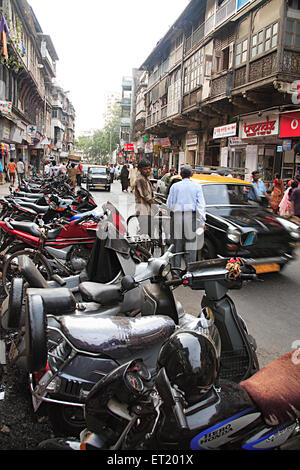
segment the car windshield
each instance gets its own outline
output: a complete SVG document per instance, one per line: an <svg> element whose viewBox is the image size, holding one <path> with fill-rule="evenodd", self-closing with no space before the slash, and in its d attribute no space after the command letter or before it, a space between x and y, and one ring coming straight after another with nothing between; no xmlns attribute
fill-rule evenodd
<svg viewBox="0 0 300 470"><path fill-rule="evenodd" d="M247 204L248 200L248 194L250 189L250 185L236 184L203 184L202 187L205 200L207 206L224 205L240 205Z"/></svg>
<svg viewBox="0 0 300 470"><path fill-rule="evenodd" d="M89 173L92 174L96 174L107 175L107 171L106 167L96 167L92 168L89 168Z"/></svg>

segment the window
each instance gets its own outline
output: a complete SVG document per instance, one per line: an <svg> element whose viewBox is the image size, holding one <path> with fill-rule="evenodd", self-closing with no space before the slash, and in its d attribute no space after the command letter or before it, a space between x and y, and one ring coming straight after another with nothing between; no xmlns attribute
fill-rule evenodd
<svg viewBox="0 0 300 470"><path fill-rule="evenodd" d="M203 72L204 58L204 54L203 49L199 49L196 53L187 60L185 64L184 75L184 93L187 93L200 86L202 82Z"/></svg>
<svg viewBox="0 0 300 470"><path fill-rule="evenodd" d="M286 23L286 29L285 42L286 46L296 47L300 47L300 21L289 19L288 19Z"/></svg>
<svg viewBox="0 0 300 470"><path fill-rule="evenodd" d="M241 64L246 62L247 58L248 41L247 39L243 41L236 45L235 52L235 65L237 66Z"/></svg>
<svg viewBox="0 0 300 470"><path fill-rule="evenodd" d="M278 38L278 24L277 22L272 25L267 26L266 28L253 35L251 41L251 58L268 51L272 49L277 46Z"/></svg>

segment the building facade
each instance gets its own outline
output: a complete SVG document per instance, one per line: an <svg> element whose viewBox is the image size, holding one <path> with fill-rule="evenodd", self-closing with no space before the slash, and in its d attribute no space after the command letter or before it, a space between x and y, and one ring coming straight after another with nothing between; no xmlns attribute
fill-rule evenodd
<svg viewBox="0 0 300 470"><path fill-rule="evenodd" d="M282 131L282 122L287 121L289 113L300 111L297 89L297 82L300 72L300 5L294 0L192 0L177 20L143 63L140 69L148 74L148 82L145 94L145 129L140 128L141 121L136 121L140 134L146 143L145 151L154 163L159 150L159 164L174 165L178 168L184 162L199 168L208 167L231 168L236 175L249 179L253 169L259 168L266 182L271 182L275 173L280 172L284 178L290 178L297 169L293 148L298 137ZM290 116L297 120L300 116L296 114Z"/></svg>
<svg viewBox="0 0 300 470"><path fill-rule="evenodd" d="M26 0L0 0L0 137L1 163L3 170L9 159L23 160L27 169L31 166L38 170L42 169L45 157L53 154L54 140L55 134L52 129L55 125L52 120L53 104L53 81L56 75L56 64L58 57L50 36L44 34L32 9ZM68 150L74 145L74 126L75 112L70 102L66 107L67 111L64 117L65 125L63 143Z"/></svg>

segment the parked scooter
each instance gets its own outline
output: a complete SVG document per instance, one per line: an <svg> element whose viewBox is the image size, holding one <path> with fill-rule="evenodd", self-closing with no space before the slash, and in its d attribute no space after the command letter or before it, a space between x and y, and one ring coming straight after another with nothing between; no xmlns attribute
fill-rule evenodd
<svg viewBox="0 0 300 470"><path fill-rule="evenodd" d="M210 339L197 332L185 331L176 331L163 345L158 356L157 369L153 375L141 359L128 361L100 379L87 395L85 408L86 428L80 435L80 440L60 438L50 439L39 444L39 449L48 450L153 450L175 451L179 450L240 450L299 449L300 441L299 415L300 411L299 388L300 384L299 351L292 351L276 360L248 379L239 384L218 381L218 360L214 346Z"/></svg>
<svg viewBox="0 0 300 470"><path fill-rule="evenodd" d="M119 317L111 318L111 309L102 310L101 314L87 317L83 315L66 315L55 318L55 326L50 326L48 317L48 337L51 331L61 336L61 341L55 343L48 353L45 344L40 349L41 339L47 337L43 331L43 322L38 329L35 321L50 311L42 297L43 292L34 291L32 296L27 296L26 325L27 344L35 345L34 352L26 352L27 358L31 357L27 367L29 371L37 374L32 374L31 379L33 395L39 404L43 401L54 404L69 405L70 408L83 406L82 396L94 384L95 376L93 371L100 370L106 373L120 361L127 360L129 352L142 349L140 353L149 359L149 354L136 326L138 321ZM228 279L227 261L222 259L223 267L219 263L220 259L202 262L200 271L189 271L177 280L167 280L170 269L169 261L173 255L170 248L161 258L149 260L147 268L140 267L142 275L133 277L132 285L150 278L151 282L142 287L142 303L140 309L142 317L150 316L152 320L150 329L156 325L156 316L168 316L174 326L199 329L202 318L212 326L222 329L213 336L231 338L231 350L220 351L221 357L221 369L226 376L238 382L254 373L259 368L254 346L243 322L237 314L232 301L224 310L224 317L227 321L214 323L214 307L204 309L200 314L200 320L178 310L171 287L179 284L188 285L192 288L204 289L208 296L213 287L222 289L224 299L227 298L227 289L241 287L242 279L256 279L254 268L250 266L243 266L243 271L236 280ZM103 306L116 305L123 296L119 286L103 286L91 283L82 283L81 290L85 289L91 300L100 300ZM235 358L234 363L225 362L223 368L223 357L230 352ZM124 352L120 344L121 338L124 338ZM115 351L121 348L122 354L115 356ZM57 416L62 423L62 409ZM136 339L134 332L136 328L138 333ZM35 331L37 335L31 335L30 331ZM153 354L150 355L153 368Z"/></svg>

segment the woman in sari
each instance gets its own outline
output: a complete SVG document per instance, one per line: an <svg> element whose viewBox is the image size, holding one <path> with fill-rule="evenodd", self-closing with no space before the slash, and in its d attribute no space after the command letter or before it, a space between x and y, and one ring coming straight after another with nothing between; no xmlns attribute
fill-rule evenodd
<svg viewBox="0 0 300 470"><path fill-rule="evenodd" d="M270 206L272 209L274 213L278 213L279 205L283 197L284 193L284 185L283 181L277 173L273 182L273 187L270 198Z"/></svg>

